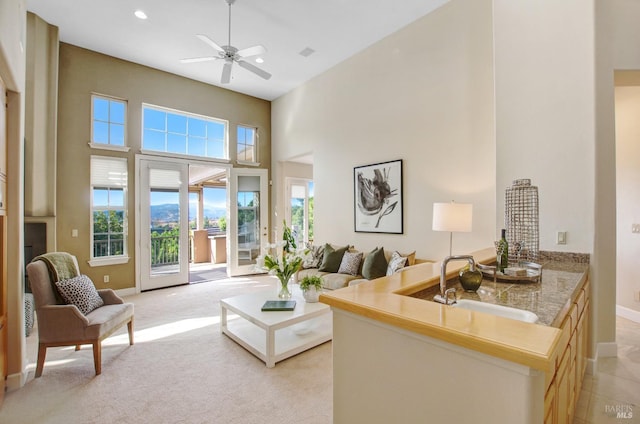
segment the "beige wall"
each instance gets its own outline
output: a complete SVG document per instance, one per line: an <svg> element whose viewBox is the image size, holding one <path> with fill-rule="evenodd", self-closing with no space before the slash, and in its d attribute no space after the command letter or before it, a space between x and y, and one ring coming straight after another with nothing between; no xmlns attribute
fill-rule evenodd
<svg viewBox="0 0 640 424"><path fill-rule="evenodd" d="M28 12L27 19L27 83L25 121L25 169L36 169L40 172L29 172L25 174L25 215L31 217L54 217L56 204L56 152L57 122L59 40L57 27L50 25L34 14Z"/></svg>
<svg viewBox="0 0 640 424"><path fill-rule="evenodd" d="M270 149L271 119L269 102L124 61L66 44L60 45L58 139L57 224L57 249L70 252L78 257L82 272L90 276L98 288L107 287L118 289L135 287L134 247L135 233L135 220L134 195L136 188L134 175L135 155L140 149L142 102L189 112L229 120L230 146L235 146L235 126L240 123L257 127L260 134L260 147L259 156L263 167L268 167L271 162ZM92 268L86 263L90 258L90 215L89 158L92 154L127 158L129 170L128 192L129 220L128 252L132 259L128 264ZM115 152L89 148L91 97L92 92L128 100L127 142L131 149L128 153ZM104 274L110 274L110 284L102 284ZM78 229L79 237L71 237L72 229ZM230 149L232 160L235 156L235 151Z"/></svg>
<svg viewBox="0 0 640 424"><path fill-rule="evenodd" d="M281 187L284 176L275 164L312 152L315 196L315 242L349 243L365 251L381 245L388 249L416 250L419 258L440 258L448 252L449 234L431 231L433 202L453 201L474 203L474 232L454 234L454 252L466 252L486 247L495 238L495 148L494 137L491 0L455 0L377 43L275 101L273 105L273 148L274 178ZM354 209L353 167L397 159L403 159L404 235L354 233Z"/></svg>

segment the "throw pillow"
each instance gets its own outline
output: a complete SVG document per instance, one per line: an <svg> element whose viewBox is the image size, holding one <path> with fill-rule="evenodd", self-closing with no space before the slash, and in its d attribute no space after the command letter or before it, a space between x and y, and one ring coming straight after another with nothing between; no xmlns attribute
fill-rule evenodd
<svg viewBox="0 0 640 424"><path fill-rule="evenodd" d="M56 287L62 297L67 304L72 304L78 307L81 312L86 315L95 309L104 305L103 301L89 277L85 275L81 275L73 278L55 282Z"/></svg>
<svg viewBox="0 0 640 424"><path fill-rule="evenodd" d="M364 260L362 274L366 279L370 280L385 276L388 264L384 254L384 251L382 247L375 249L368 254Z"/></svg>
<svg viewBox="0 0 640 424"><path fill-rule="evenodd" d="M401 254L396 251L394 251L389 261L386 273L387 277L398 271L402 269L408 261L408 257L401 256Z"/></svg>
<svg viewBox="0 0 640 424"><path fill-rule="evenodd" d="M343 274L358 275L360 263L362 259L363 253L361 252L351 252L348 251L344 253L340 266L337 273Z"/></svg>
<svg viewBox="0 0 640 424"><path fill-rule="evenodd" d="M301 266L305 269L314 268L318 268L322 262L323 257L324 253L324 246L314 246L312 245L308 247L308 253L304 256L303 261Z"/></svg>
<svg viewBox="0 0 640 424"><path fill-rule="evenodd" d="M319 271L334 273L337 273L338 270L345 252L346 252L349 247L348 245L342 248L334 249L331 245L327 243L324 248L324 254L323 258L322 263L319 268Z"/></svg>
<svg viewBox="0 0 640 424"><path fill-rule="evenodd" d="M415 265L416 253L414 250L413 252L409 253L400 253L400 256L406 257L407 258L407 262L405 266L410 266Z"/></svg>

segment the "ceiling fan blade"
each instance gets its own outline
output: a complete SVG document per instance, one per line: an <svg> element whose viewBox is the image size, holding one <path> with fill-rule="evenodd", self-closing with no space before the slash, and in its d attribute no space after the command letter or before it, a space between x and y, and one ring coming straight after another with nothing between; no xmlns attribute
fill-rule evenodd
<svg viewBox="0 0 640 424"><path fill-rule="evenodd" d="M203 34L197 34L196 37L197 37L202 41L217 51L222 52L224 52L224 49L212 40L207 36Z"/></svg>
<svg viewBox="0 0 640 424"><path fill-rule="evenodd" d="M227 60L224 65L221 78L221 83L224 84L228 84L230 81L231 72L232 64L233 63L231 60Z"/></svg>
<svg viewBox="0 0 640 424"><path fill-rule="evenodd" d="M256 46L249 47L238 51L236 54L239 57L243 58L260 55L266 53L266 49L264 46L260 45L256 45Z"/></svg>
<svg viewBox="0 0 640 424"><path fill-rule="evenodd" d="M245 61L239 60L237 62L239 66L240 66L254 73L264 79L270 79L271 75L271 74Z"/></svg>
<svg viewBox="0 0 640 424"><path fill-rule="evenodd" d="M208 61L219 59L219 57L209 56L205 57L201 57L191 58L180 59L181 64L182 63L194 63Z"/></svg>

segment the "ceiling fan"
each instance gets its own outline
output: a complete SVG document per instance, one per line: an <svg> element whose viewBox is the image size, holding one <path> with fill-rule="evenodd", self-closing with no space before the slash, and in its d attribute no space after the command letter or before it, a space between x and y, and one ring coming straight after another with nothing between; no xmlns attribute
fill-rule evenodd
<svg viewBox="0 0 640 424"><path fill-rule="evenodd" d="M271 76L271 74L263 70L244 60L249 57L261 55L266 53L266 48L261 45L257 45L240 50L231 45L231 7L235 0L225 0L229 7L228 41L227 45L221 46L202 33L195 36L218 52L216 56L210 56L181 59L180 63L192 63L216 60L220 59L224 61L223 69L221 79L221 84L226 84L230 82L232 65L235 61L241 67L252 72L262 78L268 80Z"/></svg>

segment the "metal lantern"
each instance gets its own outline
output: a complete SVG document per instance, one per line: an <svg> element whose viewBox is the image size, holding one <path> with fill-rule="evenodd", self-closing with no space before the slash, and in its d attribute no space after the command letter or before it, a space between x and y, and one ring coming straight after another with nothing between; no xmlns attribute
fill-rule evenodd
<svg viewBox="0 0 640 424"><path fill-rule="evenodd" d="M539 214L538 191L537 186L531 186L531 179L519 179L513 181L512 186L506 189L505 196L505 222L506 236L509 246L509 261L516 263L522 261L537 261L539 254Z"/></svg>

